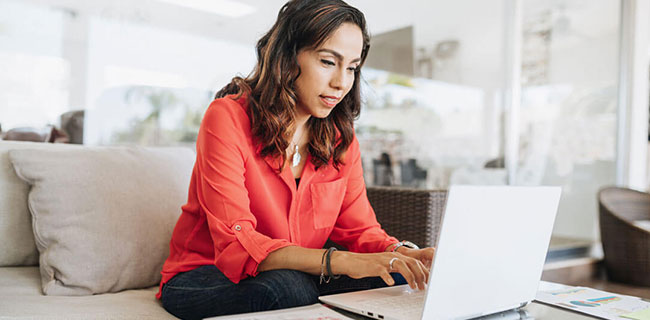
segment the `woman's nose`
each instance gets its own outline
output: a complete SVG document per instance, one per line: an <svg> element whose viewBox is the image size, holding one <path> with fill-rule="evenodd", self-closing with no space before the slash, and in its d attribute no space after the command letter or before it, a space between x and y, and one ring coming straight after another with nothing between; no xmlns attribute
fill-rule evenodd
<svg viewBox="0 0 650 320"><path fill-rule="evenodd" d="M347 82L349 82L348 76L345 71L346 70L342 70L338 69L332 76L332 77L330 81L330 86L338 90L342 90L346 86Z"/></svg>

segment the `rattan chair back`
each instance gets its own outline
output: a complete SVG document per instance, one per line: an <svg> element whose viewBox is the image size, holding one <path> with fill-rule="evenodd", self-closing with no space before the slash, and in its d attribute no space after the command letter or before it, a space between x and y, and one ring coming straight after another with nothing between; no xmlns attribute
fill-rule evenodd
<svg viewBox="0 0 650 320"><path fill-rule="evenodd" d="M608 278L614 281L643 286L650 286L650 231L636 224L637 221L650 220L650 194L624 188L614 187L604 187L598 193L601 238L604 254L604 262Z"/></svg>
<svg viewBox="0 0 650 320"><path fill-rule="evenodd" d="M367 192L369 201L376 214L378 221L387 233L401 240L408 240L415 243L421 247L432 247L436 245L447 196L447 190L427 190L392 187L368 187Z"/></svg>
<svg viewBox="0 0 650 320"><path fill-rule="evenodd" d="M378 221L384 230L390 235L402 240L408 240L422 247L434 247L437 241L447 196L447 190L427 190L397 187L373 187L367 187L367 196L371 205L375 212ZM346 249L328 239L324 247L335 247L341 250Z"/></svg>

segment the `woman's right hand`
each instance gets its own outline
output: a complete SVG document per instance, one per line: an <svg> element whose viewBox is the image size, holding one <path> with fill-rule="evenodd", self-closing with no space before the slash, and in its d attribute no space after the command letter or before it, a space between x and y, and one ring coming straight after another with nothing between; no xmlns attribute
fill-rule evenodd
<svg viewBox="0 0 650 320"><path fill-rule="evenodd" d="M343 274L355 279L378 276L382 278L386 284L390 286L394 285L394 281L390 274L392 272L400 273L406 280L411 288L423 290L428 280L429 274L429 269L425 267L421 261L395 252L367 253L357 253L342 251L336 251L332 253L331 260L332 272L336 274ZM393 260L392 269L390 267L391 260Z"/></svg>

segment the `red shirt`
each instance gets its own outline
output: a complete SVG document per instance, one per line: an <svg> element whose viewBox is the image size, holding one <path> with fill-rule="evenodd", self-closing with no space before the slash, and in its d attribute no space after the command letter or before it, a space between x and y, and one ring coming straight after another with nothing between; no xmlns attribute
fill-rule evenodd
<svg viewBox="0 0 650 320"><path fill-rule="evenodd" d="M316 170L308 154L298 189L288 162L281 173L276 172L281 159L259 156L251 131L246 98L235 100L227 97L214 100L206 111L200 128L196 147L197 157L191 177L188 199L175 226L170 244L170 254L163 267L160 288L175 275L205 265L214 265L235 284L247 277L256 275L258 266L270 252L286 246L296 245L307 248L322 248L328 237L354 252L381 252L391 244L398 242L381 228L367 199L358 141L354 138L338 171L330 164ZM155 297L161 298L160 290Z"/></svg>

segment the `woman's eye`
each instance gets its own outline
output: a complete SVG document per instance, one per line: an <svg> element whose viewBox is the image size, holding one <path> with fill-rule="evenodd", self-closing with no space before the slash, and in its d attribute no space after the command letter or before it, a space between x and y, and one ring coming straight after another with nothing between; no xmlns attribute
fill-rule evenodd
<svg viewBox="0 0 650 320"><path fill-rule="evenodd" d="M359 69L356 67L350 67L349 66L348 71L353 72L355 72Z"/></svg>
<svg viewBox="0 0 650 320"><path fill-rule="evenodd" d="M330 66L334 66L335 64L335 63L329 60L321 59L321 62L326 65Z"/></svg>

